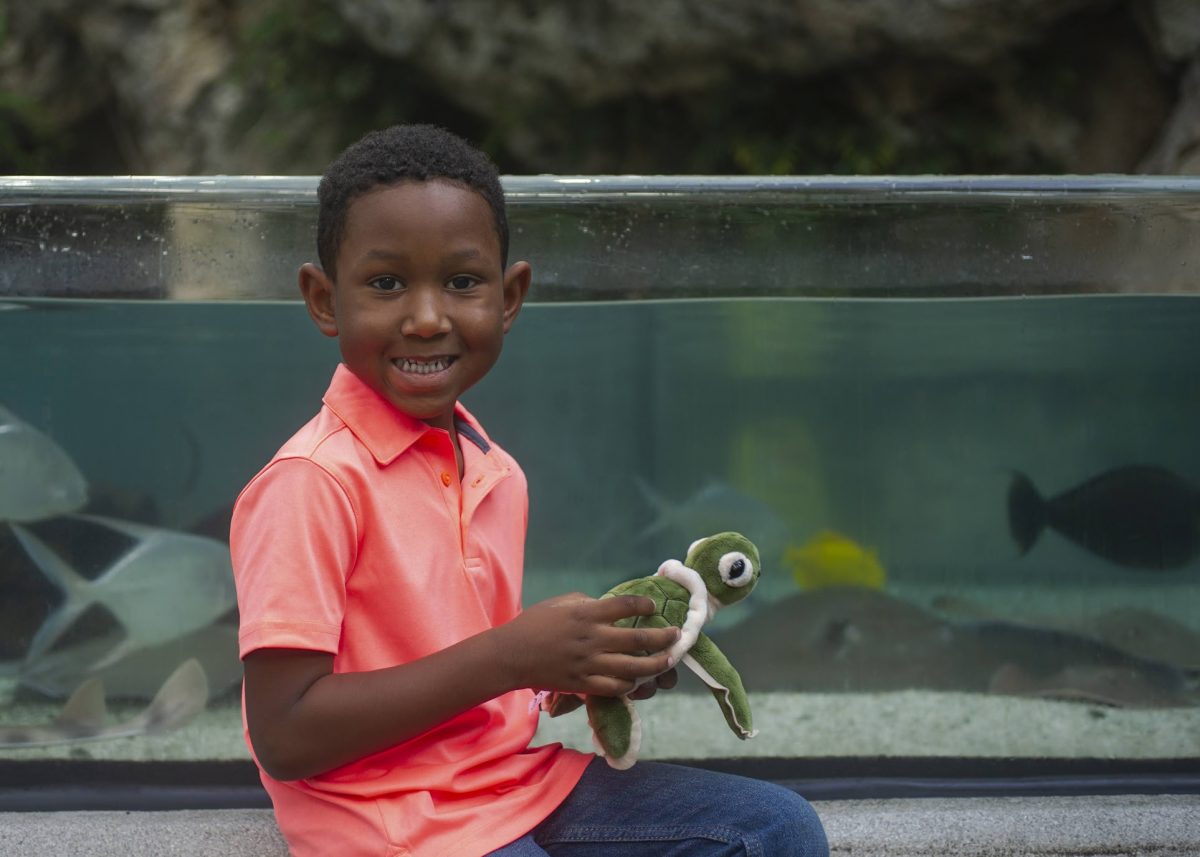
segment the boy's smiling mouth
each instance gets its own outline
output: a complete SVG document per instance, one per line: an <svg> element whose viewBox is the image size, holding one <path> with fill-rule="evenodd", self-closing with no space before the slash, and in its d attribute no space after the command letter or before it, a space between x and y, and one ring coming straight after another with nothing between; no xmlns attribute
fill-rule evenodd
<svg viewBox="0 0 1200 857"><path fill-rule="evenodd" d="M421 375L432 375L446 370L457 359L451 356L438 356L427 358L401 358L395 359L391 362L401 371L405 373Z"/></svg>

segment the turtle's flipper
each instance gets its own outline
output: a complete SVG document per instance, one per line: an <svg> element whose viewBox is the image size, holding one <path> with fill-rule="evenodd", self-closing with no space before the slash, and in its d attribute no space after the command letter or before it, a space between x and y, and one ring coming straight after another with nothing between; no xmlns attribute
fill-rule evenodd
<svg viewBox="0 0 1200 857"><path fill-rule="evenodd" d="M753 727L751 710L747 696L738 673L711 639L701 632L696 642L688 654L684 656L683 662L709 686L730 728L740 739L751 738L757 734Z"/></svg>
<svg viewBox="0 0 1200 857"><path fill-rule="evenodd" d="M641 724L632 701L625 697L605 697L590 695L585 699L589 723L593 732L593 740L597 750L612 768L622 770L629 768L636 762L641 740Z"/></svg>

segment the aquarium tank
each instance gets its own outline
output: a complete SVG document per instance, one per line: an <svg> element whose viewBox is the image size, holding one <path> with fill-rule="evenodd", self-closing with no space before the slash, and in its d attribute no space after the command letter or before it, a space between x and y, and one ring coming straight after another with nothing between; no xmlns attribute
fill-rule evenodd
<svg viewBox="0 0 1200 857"><path fill-rule="evenodd" d="M524 603L575 590L595 595L685 555L694 539L727 529L745 533L761 552L761 580L748 599L719 613L707 632L743 676L759 734L743 742L729 730L706 686L682 668L678 688L637 704L645 729L641 755L777 778L818 797L933 783L951 791L1047 778L1076 789L1197 787L1200 753L1200 181L1180 178L755 178L506 176L514 258L531 262L534 286L497 367L464 401L527 471L531 496ZM176 789L175 805L263 800L242 736L236 610L227 546L230 510L240 488L318 407L339 352L310 322L296 288L298 266L315 257L315 177L45 178L0 179L0 771L0 796L11 805L110 805ZM541 719L537 741L592 746L583 712Z"/></svg>

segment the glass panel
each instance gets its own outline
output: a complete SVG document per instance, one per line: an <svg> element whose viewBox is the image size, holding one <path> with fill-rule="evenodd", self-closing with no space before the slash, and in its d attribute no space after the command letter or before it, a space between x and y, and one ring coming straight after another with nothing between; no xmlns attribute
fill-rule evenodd
<svg viewBox="0 0 1200 857"><path fill-rule="evenodd" d="M763 580L749 600L717 615L711 634L746 679L760 735L739 743L697 679L642 703L646 757L1058 757L1181 759L1200 752L1196 683L1200 660L1200 281L1200 181L1119 178L834 180L507 178L514 256L533 262L535 288L495 371L466 402L527 471L532 494L525 602L576 589L595 594L685 554L691 540L724 528L745 531L763 552ZM295 268L312 255L315 179L42 179L0 181L0 662L0 753L9 758L244 759L237 694L236 622L224 542L233 497L287 436L315 411L338 355L295 300ZM196 720L160 735L117 739L112 733L147 731L141 715L173 672L192 657L201 663L208 695L187 669L167 689L178 704L205 703ZM541 738L591 746L583 712L542 721ZM103 728L94 725L99 695L109 708ZM54 720L79 687L66 724Z"/></svg>

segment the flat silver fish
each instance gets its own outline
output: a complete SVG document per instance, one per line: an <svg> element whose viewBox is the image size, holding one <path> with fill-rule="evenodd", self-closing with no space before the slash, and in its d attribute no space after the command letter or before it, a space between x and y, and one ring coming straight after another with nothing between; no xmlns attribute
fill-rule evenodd
<svg viewBox="0 0 1200 857"><path fill-rule="evenodd" d="M1186 672L1200 675L1200 631L1158 611L1128 606L1120 606L1091 615L1083 614L1076 610L1030 614L1023 610L1019 618L967 598L947 594L935 597L930 605L939 613L956 621L1021 621L1046 628L1071 632L1096 640L1142 659L1170 664Z"/></svg>
<svg viewBox="0 0 1200 857"><path fill-rule="evenodd" d="M165 682L145 709L129 719L109 724L102 681L89 679L73 693L58 716L48 724L17 725L0 725L0 748L30 747L95 741L143 735L157 735L180 728L193 720L204 708L208 700L208 683L203 669L195 659L189 659L179 666Z"/></svg>
<svg viewBox="0 0 1200 857"><path fill-rule="evenodd" d="M79 469L67 453L47 435L0 405L0 521L32 522L75 511L83 507L88 499L87 483Z"/></svg>
<svg viewBox="0 0 1200 857"><path fill-rule="evenodd" d="M95 516L78 516L84 520L110 527L134 539L134 545L91 581L84 578L31 530L19 524L10 525L20 545L47 578L65 594L65 601L55 609L36 632L25 655L23 670L44 657L91 604L100 604L116 618L124 630L124 638L88 669L93 672L106 668L131 653L172 640L213 623L235 606L236 598L228 547L224 542L200 536Z"/></svg>
<svg viewBox="0 0 1200 857"><path fill-rule="evenodd" d="M744 533L758 545L764 563L773 564L780 562L788 540L788 527L777 512L764 502L748 495L722 481L710 481L691 496L679 502L668 501L644 480L634 477L638 488L655 512L656 518L640 532L636 540L640 542L664 532L687 544L699 534L733 530Z"/></svg>
<svg viewBox="0 0 1200 857"><path fill-rule="evenodd" d="M1178 690L1167 690L1134 667L1091 665L1067 666L1050 675L1039 676L1012 663L1005 663L993 674L989 683L989 692L1003 695L1035 697L1087 703L1119 708L1133 706L1147 708L1191 707L1195 703L1194 695L1190 696Z"/></svg>
<svg viewBox="0 0 1200 857"><path fill-rule="evenodd" d="M1193 677L1173 664L1142 658L1098 640L1072 632L1003 621L952 622L887 592L859 587L833 587L801 593L775 602L714 639L732 662L737 663L746 689L754 691L883 692L915 689L987 693L1010 692L1042 694L1132 707L1195 706L1199 700Z"/></svg>
<svg viewBox="0 0 1200 857"><path fill-rule="evenodd" d="M135 651L100 669L91 668L122 640L123 632L117 627L96 636L61 644L45 655L33 661L13 665L12 676L20 686L47 697L63 700L88 679L96 678L102 681L109 699L148 700L154 696L165 677L183 660L193 658L199 661L208 679L210 695L217 697L239 687L242 679L242 666L239 657L237 624L223 620L172 640Z"/></svg>

